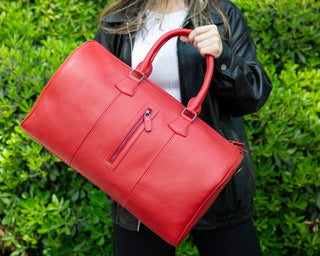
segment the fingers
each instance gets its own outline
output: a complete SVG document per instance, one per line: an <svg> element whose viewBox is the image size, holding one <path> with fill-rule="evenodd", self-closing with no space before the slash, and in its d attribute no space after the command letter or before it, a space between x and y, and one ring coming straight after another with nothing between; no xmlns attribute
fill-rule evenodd
<svg viewBox="0 0 320 256"><path fill-rule="evenodd" d="M180 40L186 43L191 43L191 42L188 37L184 36L180 36Z"/></svg>
<svg viewBox="0 0 320 256"><path fill-rule="evenodd" d="M189 37L185 37L183 36L179 38L184 42L189 43L193 43L194 45L202 56L209 54L217 58L221 55L223 49L222 48L222 44L220 35L216 26L217 25L210 25L206 26L203 26L195 28L189 35Z"/></svg>

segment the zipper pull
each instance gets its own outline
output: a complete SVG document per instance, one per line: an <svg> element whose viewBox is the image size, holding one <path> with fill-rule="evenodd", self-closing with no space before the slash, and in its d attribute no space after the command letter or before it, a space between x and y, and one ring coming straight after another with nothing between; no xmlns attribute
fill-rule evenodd
<svg viewBox="0 0 320 256"><path fill-rule="evenodd" d="M142 221L138 220L137 228L137 232L141 231L140 230L141 222Z"/></svg>
<svg viewBox="0 0 320 256"><path fill-rule="evenodd" d="M235 146L240 150L246 153L250 153L248 151L242 148L243 146L244 148L245 144L240 142L232 141L230 141L231 144Z"/></svg>
<svg viewBox="0 0 320 256"><path fill-rule="evenodd" d="M242 171L242 167L241 167L237 169L232 176L233 177L237 175L238 173Z"/></svg>
<svg viewBox="0 0 320 256"><path fill-rule="evenodd" d="M144 117L144 127L146 132L150 132L152 130L151 115L150 117L151 113L151 110L149 109L145 112Z"/></svg>

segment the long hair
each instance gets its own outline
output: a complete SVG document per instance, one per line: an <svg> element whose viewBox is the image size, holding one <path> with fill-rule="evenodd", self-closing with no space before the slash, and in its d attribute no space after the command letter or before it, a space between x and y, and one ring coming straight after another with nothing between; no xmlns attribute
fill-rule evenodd
<svg viewBox="0 0 320 256"><path fill-rule="evenodd" d="M104 27L105 32L108 33L124 34L131 33L134 35L138 29L143 28L148 21L147 16L148 10L154 11L154 14L162 11L163 15L166 13L168 6L169 0L159 0L155 1L145 0L119 0L109 5L109 3L101 13L100 20L101 20L111 13L115 14L117 13L125 17L130 17L130 22L124 22L115 27ZM211 13L211 9L214 8L218 15L220 15L223 20L225 29L225 36L229 41L231 37L231 33L227 15L221 6L218 0L179 0L181 5L189 8L186 16L186 20L191 20L195 27L212 24Z"/></svg>

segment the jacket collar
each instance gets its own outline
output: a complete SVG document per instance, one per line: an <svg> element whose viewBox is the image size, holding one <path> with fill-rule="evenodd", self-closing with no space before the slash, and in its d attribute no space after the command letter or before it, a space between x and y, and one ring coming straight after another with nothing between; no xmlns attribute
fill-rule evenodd
<svg viewBox="0 0 320 256"><path fill-rule="evenodd" d="M122 14L118 13L111 13L101 20L102 23L118 23L127 22L130 18L127 17Z"/></svg>
<svg viewBox="0 0 320 256"><path fill-rule="evenodd" d="M134 13L138 13L139 11L139 7L136 5L133 6L128 9L130 10L119 12L115 12L111 13L101 20L102 23L120 23L127 22L134 17Z"/></svg>

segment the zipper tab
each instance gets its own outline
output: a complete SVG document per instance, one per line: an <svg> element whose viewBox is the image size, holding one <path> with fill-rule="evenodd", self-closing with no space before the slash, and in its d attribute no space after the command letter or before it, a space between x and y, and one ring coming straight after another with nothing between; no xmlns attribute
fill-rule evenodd
<svg viewBox="0 0 320 256"><path fill-rule="evenodd" d="M250 153L242 147L246 146L245 145L244 143L234 141L230 141L231 144L235 146L240 150L246 153Z"/></svg>
<svg viewBox="0 0 320 256"><path fill-rule="evenodd" d="M240 142L232 141L230 141L233 145L241 147L245 146L245 144Z"/></svg>
<svg viewBox="0 0 320 256"><path fill-rule="evenodd" d="M143 116L141 116L137 123L132 129L130 132L125 138L114 154L111 157L109 161L112 163L116 158L122 150L126 145L130 139L141 125L144 123L144 127L145 131L149 132L152 130L151 119L150 114L151 116L151 109L147 109Z"/></svg>
<svg viewBox="0 0 320 256"><path fill-rule="evenodd" d="M144 127L146 132L150 132L152 129L151 116L150 118L151 112L151 110L149 109L145 112L144 117Z"/></svg>

